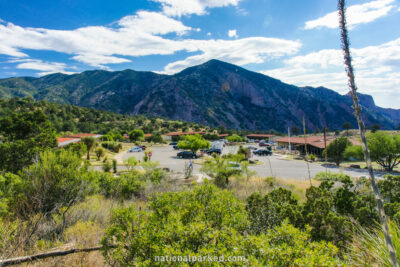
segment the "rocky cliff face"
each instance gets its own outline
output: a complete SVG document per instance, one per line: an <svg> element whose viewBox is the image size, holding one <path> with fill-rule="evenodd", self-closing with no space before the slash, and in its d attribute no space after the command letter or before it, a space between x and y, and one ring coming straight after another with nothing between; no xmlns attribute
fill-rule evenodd
<svg viewBox="0 0 400 267"><path fill-rule="evenodd" d="M0 80L0 97L31 95L36 99L67 103L130 114L148 114L218 126L256 130L268 130L273 129L283 131L289 127L296 125L301 127L303 115L310 130L326 126L333 129L340 129L342 124L347 121L356 126L351 107L351 99L326 88L297 87L258 73L252 72L231 64L215 60L212 60L201 65L189 68L174 75L161 75L150 72L139 72L128 70L118 72L96 71L89 71L73 75L54 74L38 78L17 78ZM400 123L400 110L384 109L376 106L371 96L360 95L361 102L365 108L364 114L367 126L378 122L383 128L396 128Z"/></svg>

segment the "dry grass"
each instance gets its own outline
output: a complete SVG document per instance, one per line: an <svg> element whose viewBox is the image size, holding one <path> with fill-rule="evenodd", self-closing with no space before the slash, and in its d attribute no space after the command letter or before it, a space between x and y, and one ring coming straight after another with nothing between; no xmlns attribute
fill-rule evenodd
<svg viewBox="0 0 400 267"><path fill-rule="evenodd" d="M139 200L132 200L123 202L107 199L100 195L95 195L89 197L84 201L72 206L66 216L66 226L62 236L54 236L54 234L60 227L61 222L58 217L46 218L42 218L38 225L37 230L31 236L31 228L21 224L18 228L18 234L17 239L12 242L13 247L8 248L14 251L11 255L5 256L7 258L30 255L57 250L65 250L73 248L84 248L98 246L109 222L111 211L118 206L124 206L134 204L138 209L142 209L146 208L146 202ZM100 251L72 254L60 257L49 258L28 263L21 264L18 266L63 266L67 267L72 266L107 266ZM12 222L9 226L11 232L14 227L16 222ZM10 236L4 229L0 229L0 233ZM4 238L0 234L0 242ZM4 222L1 226L7 226ZM9 241L7 245L12 245Z"/></svg>
<svg viewBox="0 0 400 267"><path fill-rule="evenodd" d="M308 180L280 179L282 178L266 177L268 178L255 176L251 177L231 178L229 188L238 198L242 200L246 200L251 194L256 193L265 194L275 189L280 187L285 188L290 190L301 200L305 200L305 195L306 189L310 187L310 183ZM312 186L319 186L320 182L312 179Z"/></svg>

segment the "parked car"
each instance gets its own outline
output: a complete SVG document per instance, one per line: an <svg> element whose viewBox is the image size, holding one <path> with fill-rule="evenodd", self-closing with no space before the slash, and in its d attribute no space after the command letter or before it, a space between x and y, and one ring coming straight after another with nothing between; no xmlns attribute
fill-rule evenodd
<svg viewBox="0 0 400 267"><path fill-rule="evenodd" d="M145 151L147 147L144 145L140 146L139 147L144 151Z"/></svg>
<svg viewBox="0 0 400 267"><path fill-rule="evenodd" d="M130 149L129 148L128 152L141 152L144 150L140 147L134 147Z"/></svg>
<svg viewBox="0 0 400 267"><path fill-rule="evenodd" d="M261 156L267 156L272 155L272 152L267 150L255 150L257 151L253 151L253 154Z"/></svg>
<svg viewBox="0 0 400 267"><path fill-rule="evenodd" d="M250 139L249 138L248 143L254 143L256 141L254 139Z"/></svg>
<svg viewBox="0 0 400 267"><path fill-rule="evenodd" d="M206 152L207 154L212 155L214 153L219 154L219 156L222 152L221 149L216 148L212 148L210 149Z"/></svg>
<svg viewBox="0 0 400 267"><path fill-rule="evenodd" d="M269 143L261 142L259 144L260 147L268 147L271 145Z"/></svg>
<svg viewBox="0 0 400 267"><path fill-rule="evenodd" d="M178 158L184 158L189 159L187 158L192 158L192 159L200 157L195 153L190 151L181 151L183 152L179 152L177 155Z"/></svg>
<svg viewBox="0 0 400 267"><path fill-rule="evenodd" d="M179 143L177 142L172 142L168 145L175 146Z"/></svg>
<svg viewBox="0 0 400 267"><path fill-rule="evenodd" d="M253 146L248 146L247 148L250 150L257 150L257 148Z"/></svg>

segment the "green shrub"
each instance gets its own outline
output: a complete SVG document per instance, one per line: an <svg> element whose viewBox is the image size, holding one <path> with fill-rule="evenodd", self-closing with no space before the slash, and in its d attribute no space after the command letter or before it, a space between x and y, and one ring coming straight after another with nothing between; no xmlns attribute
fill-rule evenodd
<svg viewBox="0 0 400 267"><path fill-rule="evenodd" d="M200 256L233 257L244 256L246 261L224 262L224 266L336 266L341 265L336 247L329 243L311 241L309 227L304 233L285 222L273 230L257 236L246 234L249 224L244 204L234 197L231 192L219 189L211 184L207 183L188 192L166 193L158 195L149 202L149 210L138 211L134 206L123 208L117 208L112 215L111 222L102 241L103 247L103 254L108 262L126 266L187 266L187 262L164 262L156 261L156 256ZM193 262L189 266L220 266L220 262Z"/></svg>
<svg viewBox="0 0 400 267"><path fill-rule="evenodd" d="M242 142L243 140L243 138L238 135L231 135L233 136L228 136L226 139L230 142Z"/></svg>
<svg viewBox="0 0 400 267"><path fill-rule="evenodd" d="M114 158L112 161L112 166L114 174L115 173L117 173L117 162Z"/></svg>
<svg viewBox="0 0 400 267"><path fill-rule="evenodd" d="M105 149L101 147L97 147L99 148L96 148L95 153L98 161L100 161L103 156L104 158L106 151L105 153Z"/></svg>
<svg viewBox="0 0 400 267"><path fill-rule="evenodd" d="M82 199L88 194L92 192L96 186L96 177L94 177L92 172L88 172L86 168L82 166L82 160L74 152L63 150L59 150L55 152L47 151L40 154L40 159L37 164L33 164L20 173L22 181L25 183L24 197L19 199L17 210L26 214L28 212L54 212L65 206L69 205Z"/></svg>
<svg viewBox="0 0 400 267"><path fill-rule="evenodd" d="M301 207L298 203L297 199L293 196L291 191L281 188L274 190L264 196L257 194L251 195L247 200L247 204L246 208L248 213L251 224L251 230L255 233L259 234L280 225L285 219L289 219L290 223L296 226L302 226L302 220Z"/></svg>
<svg viewBox="0 0 400 267"><path fill-rule="evenodd" d="M107 160L103 162L103 164L102 168L104 172L110 172L112 167L112 166L109 160Z"/></svg>
<svg viewBox="0 0 400 267"><path fill-rule="evenodd" d="M192 152L196 152L200 149L206 149L210 148L211 145L209 141L205 140L201 135L187 135L189 136L185 136L184 139L178 142L178 148L182 149L186 149L192 151Z"/></svg>
<svg viewBox="0 0 400 267"><path fill-rule="evenodd" d="M319 172L316 174L314 179L318 180L319 181L340 181L344 179L348 179L346 178L350 176L340 173L334 173L327 171L329 172Z"/></svg>
<svg viewBox="0 0 400 267"><path fill-rule="evenodd" d="M354 159L359 160L363 160L364 158L364 154L363 150L361 146L348 146L345 150L343 155L346 160Z"/></svg>
<svg viewBox="0 0 400 267"><path fill-rule="evenodd" d="M139 197L144 187L145 184L142 176L139 172L133 171L116 177L112 175L108 175L101 177L100 183L100 187L103 194L107 197L111 197L119 199L129 199L133 197Z"/></svg>
<svg viewBox="0 0 400 267"><path fill-rule="evenodd" d="M122 149L122 145L120 143L114 142L105 142L101 143L102 146L103 147L113 152L117 153Z"/></svg>

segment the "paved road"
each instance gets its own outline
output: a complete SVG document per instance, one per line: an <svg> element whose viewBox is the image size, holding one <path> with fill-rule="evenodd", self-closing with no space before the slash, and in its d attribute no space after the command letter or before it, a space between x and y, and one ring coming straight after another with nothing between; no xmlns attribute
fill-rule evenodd
<svg viewBox="0 0 400 267"><path fill-rule="evenodd" d="M179 151L174 150L171 146L157 146L148 148L148 150L152 151L152 155L151 160L153 161L157 161L160 163L160 167L165 168L169 168L171 171L184 173L184 167L185 163L190 161L187 159L180 159L176 156ZM122 161L134 155L138 160L142 160L144 156L144 152L130 152L132 153L127 152L121 156ZM201 173L200 172L201 165L198 164L194 164L193 174Z"/></svg>
<svg viewBox="0 0 400 267"><path fill-rule="evenodd" d="M367 170L362 169L344 168L340 168L332 165L324 166L314 163L308 163L304 161L284 159L281 155L275 155L267 157L253 157L263 162L262 165L251 166L250 169L254 170L261 176L273 176L281 178L294 179L299 179L301 180L308 179L310 175L313 179L318 172L323 172L328 171L334 173L343 173L355 177L368 176ZM382 177L385 173L376 172L376 177Z"/></svg>
<svg viewBox="0 0 400 267"><path fill-rule="evenodd" d="M264 164L250 166L250 169L256 172L259 176L265 177L270 176L280 177L279 178L306 180L309 176L314 177L319 172L323 172L327 170L334 173L344 173L354 177L366 176L368 175L366 170L353 169L349 168L339 168L335 166L329 166L325 167L319 164L312 163L308 163L304 161L284 159L283 157L275 153L273 156L267 156L261 157L255 156L254 159L260 160ZM159 161L161 168L168 168L173 171L183 173L185 163L190 161L186 159L180 159L176 157L177 151L170 146L166 145L167 146L150 147L153 155L151 159L153 161ZM142 160L145 152L123 152L117 155L118 161L122 163L126 159L134 155L138 160ZM238 147L225 147L222 153L236 153ZM194 164L193 174L198 175L200 172L201 165L197 164ZM383 173L378 172L376 177L382 177ZM123 165L118 168L124 169ZM97 167L98 169L102 167Z"/></svg>

